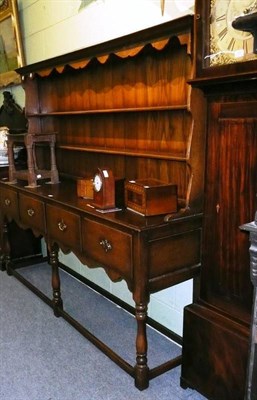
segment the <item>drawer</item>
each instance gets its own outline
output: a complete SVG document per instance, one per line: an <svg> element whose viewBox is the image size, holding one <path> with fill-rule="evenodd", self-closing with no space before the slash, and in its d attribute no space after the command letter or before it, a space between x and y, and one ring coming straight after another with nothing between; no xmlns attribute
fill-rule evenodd
<svg viewBox="0 0 257 400"><path fill-rule="evenodd" d="M107 267L109 267L117 272L123 277L130 279L132 275L132 235L127 233L91 220L85 218L82 221L82 241L83 253L91 259Z"/></svg>
<svg viewBox="0 0 257 400"><path fill-rule="evenodd" d="M201 255L200 251L201 247L201 229L197 229L191 231L175 234L171 236L161 238L156 240L150 241L148 245L149 259L149 275L150 279L165 276L179 271L187 273L187 269L191 266L200 264L201 260Z"/></svg>
<svg viewBox="0 0 257 400"><path fill-rule="evenodd" d="M22 223L29 227L33 228L43 233L45 232L45 220L44 203L41 201L25 195L21 194L20 193L19 202L20 216Z"/></svg>
<svg viewBox="0 0 257 400"><path fill-rule="evenodd" d="M7 187L1 187L0 194L0 205L2 213L10 219L14 219L18 220L19 218L18 199L18 195L16 191L12 190Z"/></svg>
<svg viewBox="0 0 257 400"><path fill-rule="evenodd" d="M81 242L80 233L80 216L76 214L55 206L47 205L46 208L47 222L47 226L48 234L51 239L55 239L58 243L67 246L70 250L75 249L81 249L80 240Z"/></svg>

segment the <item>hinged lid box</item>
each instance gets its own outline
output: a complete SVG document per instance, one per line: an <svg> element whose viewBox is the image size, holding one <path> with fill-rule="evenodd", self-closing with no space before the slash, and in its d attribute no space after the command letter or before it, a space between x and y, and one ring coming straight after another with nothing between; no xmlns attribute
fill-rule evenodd
<svg viewBox="0 0 257 400"><path fill-rule="evenodd" d="M125 203L127 208L139 213L145 216L150 216L169 213L176 212L177 210L177 185L164 183L158 180L154 179L143 179L145 180L126 181L125 186Z"/></svg>

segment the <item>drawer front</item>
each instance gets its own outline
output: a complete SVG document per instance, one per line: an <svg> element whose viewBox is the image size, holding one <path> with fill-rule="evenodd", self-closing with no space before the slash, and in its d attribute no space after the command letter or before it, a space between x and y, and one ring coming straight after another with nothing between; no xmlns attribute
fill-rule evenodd
<svg viewBox="0 0 257 400"><path fill-rule="evenodd" d="M164 276L171 273L188 268L195 265L200 264L201 259L201 255L200 251L201 247L201 229L197 229L197 230L181 233L151 241L148 246L149 254L149 277L154 278Z"/></svg>
<svg viewBox="0 0 257 400"><path fill-rule="evenodd" d="M80 240L80 216L76 214L55 206L47 205L46 209L47 221L47 226L48 234L51 239L55 239L58 243L67 246L70 250L75 249L81 249Z"/></svg>
<svg viewBox="0 0 257 400"><path fill-rule="evenodd" d="M20 216L22 223L23 223L27 226L35 229L43 233L45 232L45 220L44 203L41 201L22 194L20 194L19 201Z"/></svg>
<svg viewBox="0 0 257 400"><path fill-rule="evenodd" d="M85 218L82 222L82 240L83 252L91 259L101 264L114 270L126 278L130 279L132 276L132 235L126 233L94 221Z"/></svg>
<svg viewBox="0 0 257 400"><path fill-rule="evenodd" d="M1 187L0 194L1 209L2 213L10 219L16 219L16 221L19 217L18 201L18 197L17 192L8 188L5 188Z"/></svg>

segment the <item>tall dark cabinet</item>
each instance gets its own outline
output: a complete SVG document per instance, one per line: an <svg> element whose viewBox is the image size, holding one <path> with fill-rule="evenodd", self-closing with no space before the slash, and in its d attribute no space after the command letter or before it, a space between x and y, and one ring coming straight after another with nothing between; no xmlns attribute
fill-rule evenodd
<svg viewBox="0 0 257 400"><path fill-rule="evenodd" d="M182 376L182 383L194 387L210 399L242 400L244 395L248 348L249 329L252 301L252 290L249 273L248 236L238 228L241 224L252 219L256 208L257 174L256 164L257 156L257 121L256 117L257 101L252 82L235 85L222 83L204 88L208 102L208 130L205 199L202 266L200 289L200 297L197 302L185 308L184 325L184 338ZM217 92L222 91L222 95Z"/></svg>
<svg viewBox="0 0 257 400"><path fill-rule="evenodd" d="M223 57L215 59L215 51L220 53L219 45L221 24L217 24L216 29L218 40L214 41L215 30L212 25L214 20L229 21L228 11L224 11L224 17L216 15L221 2L218 0L206 2L196 2L195 26L196 36L196 75L190 84L201 89L205 95L207 103L207 134L205 190L202 254L202 265L200 285L200 296L193 304L186 307L184 317L183 349L181 383L184 387L191 386L211 400L243 400L245 392L252 300L252 290L249 267L249 236L240 230L239 226L253 219L257 204L257 99L256 60L253 54L234 60L227 58L225 50ZM229 24L224 32L226 38L232 28ZM243 39L233 46L243 46ZM235 1L229 1L230 12ZM214 58L207 57L212 54Z"/></svg>

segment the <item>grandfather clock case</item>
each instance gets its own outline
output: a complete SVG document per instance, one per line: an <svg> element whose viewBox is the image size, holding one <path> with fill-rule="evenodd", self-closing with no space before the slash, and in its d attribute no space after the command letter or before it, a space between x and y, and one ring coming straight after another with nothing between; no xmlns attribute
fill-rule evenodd
<svg viewBox="0 0 257 400"><path fill-rule="evenodd" d="M256 208L257 176L257 87L256 83L248 82L225 84L217 84L204 87L208 103L208 128L205 197L203 236L202 268L200 284L200 298L193 304L185 308L184 320L182 376L181 385L193 387L209 399L222 400L243 400L245 391L250 319L252 303L252 289L249 270L249 239L247 234L239 229L240 224L253 219Z"/></svg>
<svg viewBox="0 0 257 400"><path fill-rule="evenodd" d="M200 284L200 295L197 301L185 308L184 319L183 348L181 385L194 388L211 400L243 400L245 395L250 325L253 294L250 278L249 243L249 235L238 228L243 224L254 219L257 203L257 85L254 69L242 71L240 63L228 67L229 74L222 76L214 76L196 78L190 83L204 91L207 103L207 133L204 220L203 227L202 264Z"/></svg>

